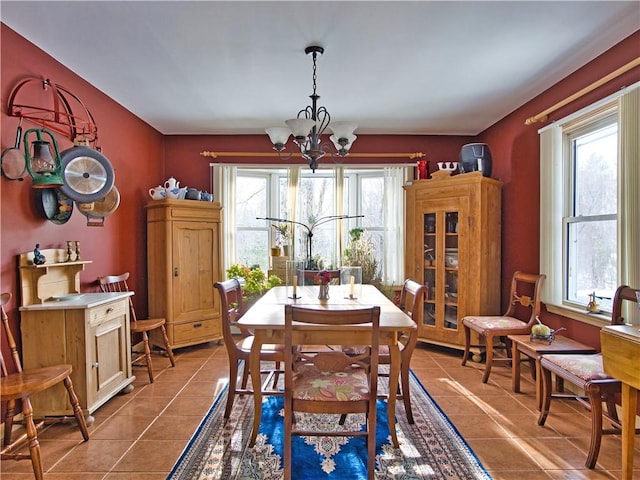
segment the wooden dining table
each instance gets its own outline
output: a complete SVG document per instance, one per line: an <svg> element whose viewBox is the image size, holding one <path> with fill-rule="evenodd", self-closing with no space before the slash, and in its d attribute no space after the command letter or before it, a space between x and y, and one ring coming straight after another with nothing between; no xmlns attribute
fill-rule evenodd
<svg viewBox="0 0 640 480"><path fill-rule="evenodd" d="M331 285L328 300L318 300L319 287L315 285L298 287L296 293L298 298L292 298L292 287L281 286L272 288L253 305L238 321L238 325L251 331L255 336L252 347L250 359L251 378L254 394L254 425L249 445L254 446L261 419L262 398L260 368L260 352L262 344L284 344L284 305L289 304L321 310L334 310L379 306L381 310L379 344L388 346L390 355L389 392L397 391L401 360L398 340L402 334L417 328L415 322L373 285L362 285L358 290L357 295L350 295L353 288L349 285ZM370 325L352 326L304 325L304 328L295 331L293 341L302 345L362 345L370 342ZM399 447L395 425L395 413L396 395L390 394L387 401L388 424L393 446Z"/></svg>

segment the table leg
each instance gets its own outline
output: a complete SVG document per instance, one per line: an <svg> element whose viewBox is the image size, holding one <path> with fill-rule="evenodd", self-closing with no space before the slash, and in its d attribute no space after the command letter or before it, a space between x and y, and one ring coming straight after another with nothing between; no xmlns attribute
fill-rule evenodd
<svg viewBox="0 0 640 480"><path fill-rule="evenodd" d="M520 393L520 367L518 343L512 340L512 390L516 393Z"/></svg>
<svg viewBox="0 0 640 480"><path fill-rule="evenodd" d="M399 348L397 343L389 346L390 362L389 385L388 406L388 410L387 414L388 418L388 425L393 445L395 448L399 448L399 443L397 437L395 417L395 406L397 397L396 393L398 388L398 382L401 360Z"/></svg>
<svg viewBox="0 0 640 480"><path fill-rule="evenodd" d="M637 407L637 389L623 382L622 385L622 399L621 403L622 409L622 476L623 480L632 480L633 474L634 445L635 433L635 423Z"/></svg>
<svg viewBox="0 0 640 480"><path fill-rule="evenodd" d="M260 365L260 354L262 342L259 332L256 332L252 345L250 357L250 370L254 401L254 425L249 443L249 447L253 447L256 441L261 418L261 407L262 403Z"/></svg>

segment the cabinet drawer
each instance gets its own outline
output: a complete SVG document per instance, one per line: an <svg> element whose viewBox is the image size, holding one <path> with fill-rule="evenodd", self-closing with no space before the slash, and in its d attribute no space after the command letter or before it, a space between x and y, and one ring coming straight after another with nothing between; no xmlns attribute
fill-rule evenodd
<svg viewBox="0 0 640 480"><path fill-rule="evenodd" d="M177 345L191 342L196 339L203 338L212 338L217 336L216 322L213 318L206 320L202 320L181 324L173 325L173 342Z"/></svg>
<svg viewBox="0 0 640 480"><path fill-rule="evenodd" d="M125 315L128 307L128 301L124 300L92 308L89 312L89 324L92 326L98 325L106 321Z"/></svg>

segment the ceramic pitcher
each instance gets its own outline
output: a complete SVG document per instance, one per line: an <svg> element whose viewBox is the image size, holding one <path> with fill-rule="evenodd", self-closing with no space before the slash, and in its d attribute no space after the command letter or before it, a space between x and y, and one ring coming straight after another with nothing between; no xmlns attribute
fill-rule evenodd
<svg viewBox="0 0 640 480"><path fill-rule="evenodd" d="M165 180L164 187L168 190L166 191L177 189L180 187L180 182L175 179L174 177L170 177L166 182ZM178 197L173 197L176 198Z"/></svg>
<svg viewBox="0 0 640 480"><path fill-rule="evenodd" d="M157 185L159 186L149 189L149 194L153 200L158 200L166 198L166 193L165 188L161 185Z"/></svg>

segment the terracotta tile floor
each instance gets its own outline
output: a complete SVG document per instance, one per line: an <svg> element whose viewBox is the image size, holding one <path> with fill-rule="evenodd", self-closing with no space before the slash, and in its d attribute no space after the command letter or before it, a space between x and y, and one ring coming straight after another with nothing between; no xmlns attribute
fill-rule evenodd
<svg viewBox="0 0 640 480"><path fill-rule="evenodd" d="M512 394L510 368L494 367L488 384L481 384L482 364L468 363L466 367L460 367L461 352L419 344L412 361L412 368L496 480L540 480L621 479L620 436L604 436L597 468L589 471L584 466L590 435L590 421L585 410L571 400L554 400L545 428L537 426L534 386L527 366L523 366L522 394ZM144 368L134 368L135 390L129 394L116 396L94 413L95 423L89 428L91 440L82 443L79 431L71 425L53 425L40 435L46 479L111 480L119 479L158 480L165 478L215 397L226 384L227 358L223 345L207 344L176 351L176 368L169 368L168 359L154 355L156 382L150 386ZM8 461L0 464L2 480L33 479L30 461ZM640 480L640 446L637 440L635 455L636 475Z"/></svg>

